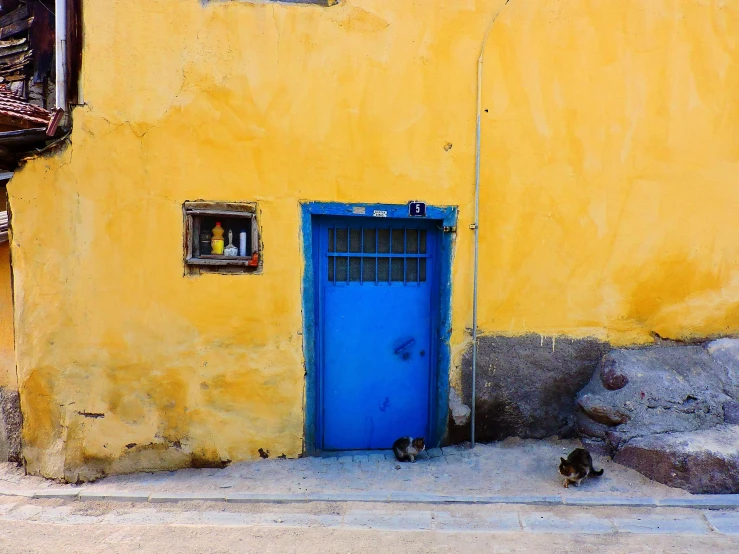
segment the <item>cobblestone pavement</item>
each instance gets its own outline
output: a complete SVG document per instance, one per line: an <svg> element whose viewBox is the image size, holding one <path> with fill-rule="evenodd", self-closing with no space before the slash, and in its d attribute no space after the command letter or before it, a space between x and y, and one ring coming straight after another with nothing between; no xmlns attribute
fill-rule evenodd
<svg viewBox="0 0 739 554"><path fill-rule="evenodd" d="M211 498L253 500L255 495L286 499L320 499L369 500L431 500L439 496L453 496L459 499L502 497L535 497L550 502L597 502L598 498L608 498L610 502L643 502L647 505L656 505L661 501L679 502L680 498L695 498L684 491L664 486L649 480L634 471L614 463L609 458L595 457L595 465L606 470L602 477L587 480L579 487L564 488L557 470L559 458L580 444L575 441L543 441L514 439L488 445L478 445L472 450L454 447L430 450L414 464L396 462L390 452L367 452L337 453L330 456L298 459L271 459L233 464L223 469L185 469L177 471L114 476L80 486L62 485L41 478L25 476L22 470L6 464L0 471L0 494L82 495L92 499L104 496L126 500L144 500L159 495L165 498L177 494Z"/></svg>

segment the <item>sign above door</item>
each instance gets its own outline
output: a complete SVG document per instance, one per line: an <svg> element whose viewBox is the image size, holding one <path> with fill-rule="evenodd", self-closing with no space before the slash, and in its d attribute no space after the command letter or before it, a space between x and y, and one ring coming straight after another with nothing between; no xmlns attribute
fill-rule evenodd
<svg viewBox="0 0 739 554"><path fill-rule="evenodd" d="M426 203L418 201L411 201L408 203L409 209L409 216L414 217L426 217Z"/></svg>

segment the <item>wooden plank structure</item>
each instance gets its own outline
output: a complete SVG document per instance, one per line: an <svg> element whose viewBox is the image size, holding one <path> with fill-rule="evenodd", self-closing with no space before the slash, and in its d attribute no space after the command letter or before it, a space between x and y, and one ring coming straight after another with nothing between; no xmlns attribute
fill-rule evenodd
<svg viewBox="0 0 739 554"><path fill-rule="evenodd" d="M56 51L55 0L0 0L0 170L14 170L22 160L43 150L67 133L71 122L66 119L65 108L56 108L54 75ZM67 98L72 105L78 101L77 85L81 63L81 0L65 0L68 9L67 34Z"/></svg>
<svg viewBox="0 0 739 554"><path fill-rule="evenodd" d="M29 17L28 5L24 3L11 12L0 17L0 77L6 82L26 81L29 75L29 66L32 62L33 54L30 44L28 31L33 23L33 17Z"/></svg>
<svg viewBox="0 0 739 554"><path fill-rule="evenodd" d="M12 85L13 92L28 100L32 100L45 108L53 101L53 85L51 81L55 51L54 0L0 0L0 84Z"/></svg>

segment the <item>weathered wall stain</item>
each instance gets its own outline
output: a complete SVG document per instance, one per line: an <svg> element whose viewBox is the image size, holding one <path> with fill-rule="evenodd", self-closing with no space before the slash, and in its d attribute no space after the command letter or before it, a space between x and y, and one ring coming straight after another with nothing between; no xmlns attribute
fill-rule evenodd
<svg viewBox="0 0 739 554"><path fill-rule="evenodd" d="M8 187L13 211L17 356L24 417L24 454L29 472L78 481L138 469L160 469L255 458L262 449L295 457L302 449L304 375L301 330L299 200L400 203L419 197L431 204L460 206L453 274L452 384L460 388L459 360L467 345L470 320L474 149L475 63L484 29L503 0L400 2L348 0L332 7L166 0L133 3L113 0L85 5L84 106L76 109L70 147L57 155L28 162ZM537 0L509 3L488 42L483 99L480 324L483 334L592 336L612 344L649 343L653 330L668 338L739 332L739 198L733 185L739 166L739 45L739 4L686 0L607 2ZM182 201L194 198L258 201L265 252L264 272L260 276L182 275ZM104 418L85 418L77 412L102 413Z"/></svg>

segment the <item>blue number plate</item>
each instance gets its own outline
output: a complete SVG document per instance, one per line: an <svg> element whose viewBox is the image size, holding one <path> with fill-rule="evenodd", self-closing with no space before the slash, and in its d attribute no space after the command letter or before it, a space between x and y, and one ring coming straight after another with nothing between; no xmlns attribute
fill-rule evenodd
<svg viewBox="0 0 739 554"><path fill-rule="evenodd" d="M409 202L409 216L416 217L426 217L426 206L425 202Z"/></svg>

